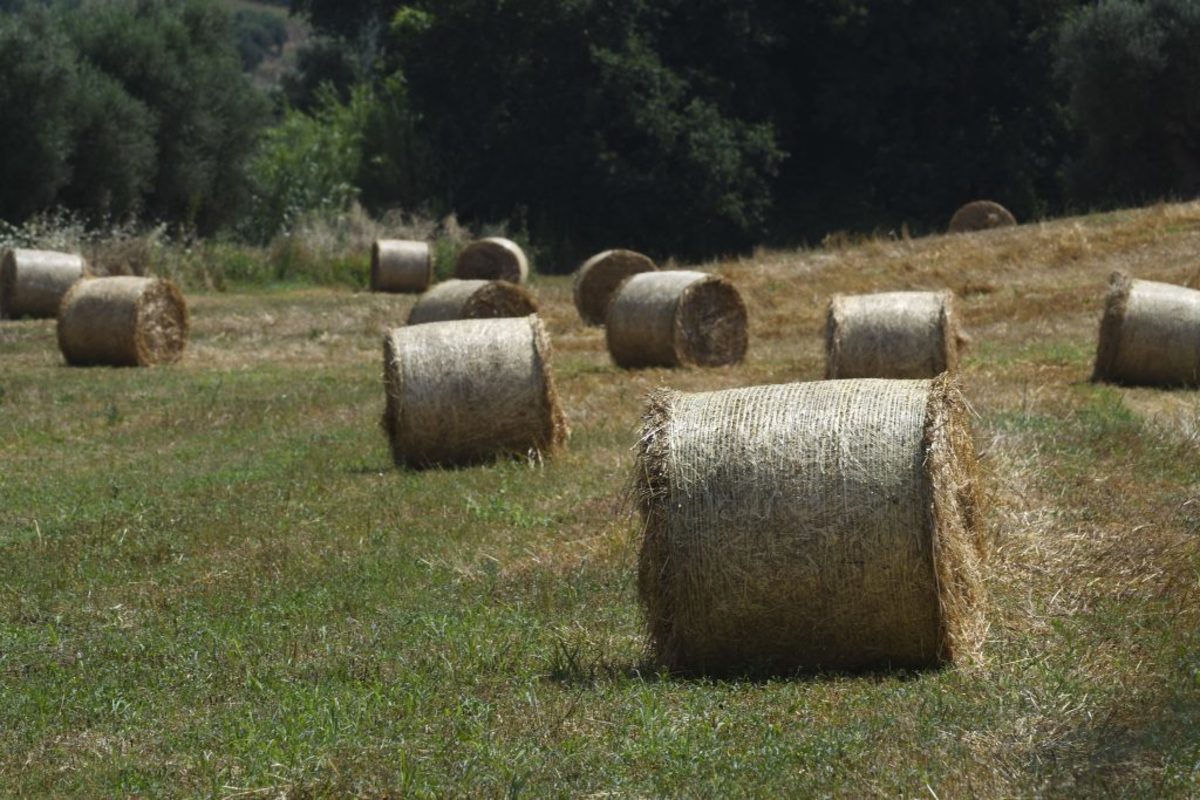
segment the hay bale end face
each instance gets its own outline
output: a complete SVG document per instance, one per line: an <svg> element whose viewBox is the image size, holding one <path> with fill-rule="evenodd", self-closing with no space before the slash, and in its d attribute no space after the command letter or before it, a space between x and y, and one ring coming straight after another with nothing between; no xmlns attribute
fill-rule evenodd
<svg viewBox="0 0 1200 800"><path fill-rule="evenodd" d="M1100 327L1093 380L1124 384L1159 386L1200 386L1200 291L1177 285L1133 279L1119 272L1113 274Z"/></svg>
<svg viewBox="0 0 1200 800"><path fill-rule="evenodd" d="M384 339L384 379L386 402L383 424L396 464L415 467L469 463L504 455L545 457L555 452L567 438L567 426L552 380L549 341L539 317L532 315L521 318L453 321L393 329Z"/></svg>
<svg viewBox="0 0 1200 800"><path fill-rule="evenodd" d="M466 319L480 319L510 317L524 317L538 312L538 305L532 294L525 288L505 281L461 280L452 279L434 286L421 296L411 310L407 321L408 325Z"/></svg>
<svg viewBox="0 0 1200 800"><path fill-rule="evenodd" d="M978 231L1001 227L1014 226L1017 222L1013 214L1000 204L989 200L979 200L968 203L957 210L949 222L949 233Z"/></svg>
<svg viewBox="0 0 1200 800"><path fill-rule="evenodd" d="M463 249L456 260L454 277L466 280L503 280L515 284L522 284L528 281L529 269L527 257L519 245L509 239L498 237L492 237L473 242Z"/></svg>
<svg viewBox="0 0 1200 800"><path fill-rule="evenodd" d="M625 368L659 366L719 366L737 363L744 358L748 343L746 307L735 287L722 277L694 271L657 271L635 274L621 284L609 305L605 323L607 346L615 363Z"/></svg>
<svg viewBox="0 0 1200 800"><path fill-rule="evenodd" d="M943 372L957 369L959 345L962 337L952 291L936 292L897 292L862 295L835 295L831 300L827 314L825 334L827 378L932 378Z"/></svg>
<svg viewBox="0 0 1200 800"><path fill-rule="evenodd" d="M70 365L147 366L177 362L181 358L189 334L189 315L185 300L175 284L165 279L126 276L90 279L77 282L63 298L58 321L58 342L66 360Z"/></svg>
<svg viewBox="0 0 1200 800"><path fill-rule="evenodd" d="M575 276L573 293L575 306L584 322L589 325L604 325L606 312L613 295L621 283L632 275L656 270L657 266L648 256L629 250L617 249L602 252L590 258L580 267Z"/></svg>
<svg viewBox="0 0 1200 800"><path fill-rule="evenodd" d="M860 380L788 384L696 394L660 392L650 397L637 457L636 488L644 529L639 555L638 584L653 652L663 667L684 673L721 675L880 667L917 667L979 661L984 630L981 566L984 555L974 449L964 401L949 375L930 381Z"/></svg>
<svg viewBox="0 0 1200 800"><path fill-rule="evenodd" d="M417 293L425 291L433 281L433 268L429 245L423 242L400 240L378 240L373 243L371 255L370 288L374 292Z"/></svg>
<svg viewBox="0 0 1200 800"><path fill-rule="evenodd" d="M7 249L0 260L0 317L11 318L27 317L51 318L56 316L63 297L71 286L87 274L87 264L81 255L48 251L20 249Z"/></svg>

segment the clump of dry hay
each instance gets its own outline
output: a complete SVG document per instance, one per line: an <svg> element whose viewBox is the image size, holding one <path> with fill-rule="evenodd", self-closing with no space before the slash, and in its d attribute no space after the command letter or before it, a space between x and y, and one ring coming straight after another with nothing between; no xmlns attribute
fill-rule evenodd
<svg viewBox="0 0 1200 800"><path fill-rule="evenodd" d="M833 295L828 308L825 333L826 357L826 378L931 378L957 368L959 345L964 339L960 329L952 291L935 292L894 292L863 295Z"/></svg>
<svg viewBox="0 0 1200 800"><path fill-rule="evenodd" d="M982 566L985 553L975 454L964 401L950 375L932 381L856 380L788 384L694 394L659 391L650 397L637 456L636 489L644 526L637 579L655 657L665 668L686 673L726 674L876 667L914 667L979 661L985 630Z"/></svg>
<svg viewBox="0 0 1200 800"><path fill-rule="evenodd" d="M67 253L22 249L7 249L0 260L0 317L12 318L27 317L50 318L56 316L63 296L73 284L87 274L87 264L81 255Z"/></svg>
<svg viewBox="0 0 1200 800"><path fill-rule="evenodd" d="M407 321L408 325L466 319L478 319L508 317L524 317L538 312L538 305L532 294L524 288L506 281L460 280L451 279L434 286L421 296L411 310Z"/></svg>
<svg viewBox="0 0 1200 800"><path fill-rule="evenodd" d="M576 272L574 283L574 303L583 321L589 325L603 325L610 300L620 284L632 275L656 270L657 266L648 256L629 250L616 249L602 252L588 259Z"/></svg>
<svg viewBox="0 0 1200 800"><path fill-rule="evenodd" d="M168 280L154 278L124 276L90 279L77 282L62 299L57 331L60 349L70 365L148 366L179 361L186 345L189 331L189 315L186 303L178 288Z"/></svg>
<svg viewBox="0 0 1200 800"><path fill-rule="evenodd" d="M370 289L375 292L418 293L426 290L433 281L433 266L429 245L425 242L402 240L376 240L371 247Z"/></svg>
<svg viewBox="0 0 1200 800"><path fill-rule="evenodd" d="M958 232L969 232L1016 225L1017 221L1011 212L998 203L988 200L978 200L966 204L956 211L949 224L949 231L953 233Z"/></svg>
<svg viewBox="0 0 1200 800"><path fill-rule="evenodd" d="M605 323L608 349L615 363L622 367L675 366L685 365L718 366L737 363L744 357L748 342L746 306L736 288L722 277L694 271L656 271L636 274L621 283L609 305Z"/></svg>
<svg viewBox="0 0 1200 800"><path fill-rule="evenodd" d="M528 259L522 249L513 241L500 237L491 237L473 242L461 251L456 261L454 277L464 279L501 280L516 284L526 283L529 275Z"/></svg>
<svg viewBox="0 0 1200 800"><path fill-rule="evenodd" d="M1200 291L1177 285L1133 279L1118 271L1111 276L1108 295L1100 327L1093 380L1129 384L1172 386L1200 386Z"/></svg>

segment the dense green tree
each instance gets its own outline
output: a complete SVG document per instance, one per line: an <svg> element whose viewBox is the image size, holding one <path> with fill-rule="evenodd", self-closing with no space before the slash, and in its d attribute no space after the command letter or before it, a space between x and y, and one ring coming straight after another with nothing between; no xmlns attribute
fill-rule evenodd
<svg viewBox="0 0 1200 800"><path fill-rule="evenodd" d="M248 71L254 70L268 55L279 52L288 39L286 26L278 12L273 13L262 9L240 9L233 14L233 25L237 48L243 70Z"/></svg>

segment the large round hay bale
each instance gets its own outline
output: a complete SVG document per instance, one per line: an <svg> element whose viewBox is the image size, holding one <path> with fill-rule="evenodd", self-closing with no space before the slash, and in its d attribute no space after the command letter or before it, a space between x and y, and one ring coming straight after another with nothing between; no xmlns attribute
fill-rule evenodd
<svg viewBox="0 0 1200 800"><path fill-rule="evenodd" d="M670 366L690 365L717 366L737 363L744 357L748 342L746 308L736 288L722 277L694 271L656 271L636 274L621 284L609 305L605 323L608 349L616 364L623 367Z"/></svg>
<svg viewBox="0 0 1200 800"><path fill-rule="evenodd" d="M1093 380L1129 384L1171 386L1200 386L1200 291L1177 285L1133 279L1119 272L1111 275L1109 291L1101 323Z"/></svg>
<svg viewBox="0 0 1200 800"><path fill-rule="evenodd" d="M75 254L23 249L7 249L0 260L0 317L12 318L25 317L49 318L56 316L63 296L72 285L87 274L87 266L82 256Z"/></svg>
<svg viewBox="0 0 1200 800"><path fill-rule="evenodd" d="M583 321L589 325L604 325L606 312L613 295L621 283L632 275L656 270L657 266L648 256L629 250L616 249L602 252L591 257L577 270L574 282L574 303Z"/></svg>
<svg viewBox="0 0 1200 800"><path fill-rule="evenodd" d="M465 319L478 319L508 317L524 317L538 312L538 305L532 294L523 287L504 281L464 280L451 279L434 286L420 296L410 312L407 323L411 325Z"/></svg>
<svg viewBox="0 0 1200 800"><path fill-rule="evenodd" d="M425 242L398 240L378 240L373 243L371 255L370 288L374 292L417 293L425 291L433 281L433 268L429 245Z"/></svg>
<svg viewBox="0 0 1200 800"><path fill-rule="evenodd" d="M563 444L568 431L552 380L549 341L539 317L532 315L521 318L452 321L393 329L384 339L384 381L387 402L382 422L396 463L416 467L470 462L505 454L546 456Z"/></svg>
<svg viewBox="0 0 1200 800"><path fill-rule="evenodd" d="M958 232L969 232L1016 225L1017 221L1011 212L998 203L988 200L978 200L966 204L956 211L949 224L949 231L953 233Z"/></svg>
<svg viewBox="0 0 1200 800"><path fill-rule="evenodd" d="M983 553L974 449L965 404L949 375L930 381L855 380L789 384L693 394L660 391L650 397L637 458L637 496L645 527L639 555L638 582L654 655L668 669L691 673L724 674L877 667L919 667L979 659L984 628L981 565Z"/></svg>
<svg viewBox="0 0 1200 800"><path fill-rule="evenodd" d="M961 336L952 291L934 292L894 292L863 295L835 295L831 300L827 314L825 338L826 352L826 378L931 378L957 368L959 343Z"/></svg>
<svg viewBox="0 0 1200 800"><path fill-rule="evenodd" d="M167 280L143 277L123 276L91 279L77 282L63 298L57 328L60 348L69 365L147 366L175 362L182 356L189 334L189 316L186 302L175 284Z"/></svg>
<svg viewBox="0 0 1200 800"><path fill-rule="evenodd" d="M454 277L461 279L502 280L521 285L528 280L529 270L527 257L519 245L509 239L498 237L491 237L473 242L465 247L460 253L456 261Z"/></svg>

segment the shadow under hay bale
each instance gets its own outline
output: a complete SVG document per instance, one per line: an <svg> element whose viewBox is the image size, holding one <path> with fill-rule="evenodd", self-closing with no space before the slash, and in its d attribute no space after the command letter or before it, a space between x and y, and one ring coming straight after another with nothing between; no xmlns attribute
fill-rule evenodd
<svg viewBox="0 0 1200 800"><path fill-rule="evenodd" d="M465 247L460 253L456 261L454 277L466 280L503 280L515 284L522 284L528 281L529 273L528 260L523 250L513 241L500 237L491 237L473 242Z"/></svg>
<svg viewBox="0 0 1200 800"><path fill-rule="evenodd" d="M985 628L981 569L984 553L975 453L965 404L952 377L944 375L932 381L858 380L803 383L690 394L661 391L650 396L637 456L636 489L644 525L637 579L654 655L665 668L682 673L720 675L895 667L922 667L979 661Z"/></svg>
<svg viewBox="0 0 1200 800"><path fill-rule="evenodd" d="M535 314L521 318L452 321L393 329L384 338L384 378L386 405L382 423L396 464L414 467L471 463L503 455L547 457L564 444L568 430L552 379L550 344L541 321Z"/></svg>
<svg viewBox="0 0 1200 800"><path fill-rule="evenodd" d="M588 259L576 272L573 291L575 305L585 324L598 326L604 324L608 306L615 292L621 283L632 275L657 270L654 261L642 254L630 250L616 249L602 252Z"/></svg>
<svg viewBox="0 0 1200 800"><path fill-rule="evenodd" d="M1104 312L1100 326L1093 380L1134 385L1167 386L1200 386L1200 291L1176 285L1134 279L1119 272L1112 274Z"/></svg>
<svg viewBox="0 0 1200 800"><path fill-rule="evenodd" d="M978 231L1001 227L1014 226L1017 222L1013 214L1003 206L998 203L987 200L978 200L966 204L957 210L950 220L948 230L952 233Z"/></svg>
<svg viewBox="0 0 1200 800"><path fill-rule="evenodd" d="M370 290L377 292L406 293L421 293L429 287L433 279L433 266L429 245L424 242L400 240L377 240L372 245L370 275Z"/></svg>
<svg viewBox="0 0 1200 800"><path fill-rule="evenodd" d="M7 249L0 260L0 317L7 318L33 317L38 318L52 318L56 316L63 297L72 285L87 274L87 265L82 256L76 254L22 249Z"/></svg>
<svg viewBox="0 0 1200 800"><path fill-rule="evenodd" d="M451 279L432 287L419 298L411 310L407 321L408 325L467 319L481 319L511 317L524 317L538 312L538 305L532 294L525 288L505 281L461 280Z"/></svg>
<svg viewBox="0 0 1200 800"><path fill-rule="evenodd" d="M696 271L656 271L635 274L621 284L609 305L605 323L608 349L615 363L626 368L660 366L671 367L684 365L719 366L737 363L744 358L748 343L746 308L736 288L724 278Z"/></svg>
<svg viewBox="0 0 1200 800"><path fill-rule="evenodd" d="M63 298L57 328L59 346L67 362L72 365L145 366L172 363L180 359L187 343L189 328L189 316L186 302L175 284L165 279L126 276L90 279L77 282Z"/></svg>
<svg viewBox="0 0 1200 800"><path fill-rule="evenodd" d="M932 378L946 371L957 369L959 347L963 337L960 330L952 291L935 292L895 292L864 295L836 295L830 300L825 327L826 378Z"/></svg>

